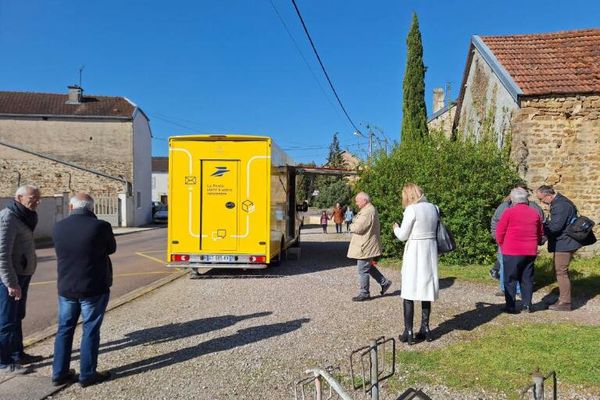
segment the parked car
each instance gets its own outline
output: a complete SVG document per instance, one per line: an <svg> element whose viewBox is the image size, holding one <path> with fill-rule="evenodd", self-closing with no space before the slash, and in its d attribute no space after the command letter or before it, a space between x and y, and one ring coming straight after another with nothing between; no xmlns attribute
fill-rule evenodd
<svg viewBox="0 0 600 400"><path fill-rule="evenodd" d="M168 219L168 210L166 206L161 206L163 207L159 208L154 212L153 217L153 222L156 223L167 223Z"/></svg>
<svg viewBox="0 0 600 400"><path fill-rule="evenodd" d="M153 201L152 204L152 214L153 216L155 212L165 207L167 207L162 203L157 201Z"/></svg>

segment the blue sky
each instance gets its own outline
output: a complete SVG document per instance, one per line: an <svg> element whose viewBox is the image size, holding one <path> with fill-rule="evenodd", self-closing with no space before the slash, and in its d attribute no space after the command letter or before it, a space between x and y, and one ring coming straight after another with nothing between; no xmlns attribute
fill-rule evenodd
<svg viewBox="0 0 600 400"><path fill-rule="evenodd" d="M323 163L333 136L337 131L343 148L365 155L367 141L353 135L353 129L338 107L305 37L290 0L272 0L124 1L0 0L0 90L62 93L69 84L78 83L78 68L85 64L82 85L88 94L129 97L150 116L153 135L153 155L167 155L167 136L188 133L241 133L270 135L297 161ZM572 0L567 3L547 0L506 1L296 0L323 61L349 114L356 124L372 124L382 129L391 140L398 140L402 114L402 80L405 68L406 38L413 10L417 12L423 37L426 78L427 107L430 113L432 89L450 82L452 99L457 96L471 35L497 35L591 28L599 26L600 2ZM298 46L298 50L273 8L278 11Z"/></svg>

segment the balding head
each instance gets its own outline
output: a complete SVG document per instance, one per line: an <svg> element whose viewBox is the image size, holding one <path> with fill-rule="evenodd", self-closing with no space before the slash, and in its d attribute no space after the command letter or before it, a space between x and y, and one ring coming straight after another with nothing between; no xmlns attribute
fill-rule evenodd
<svg viewBox="0 0 600 400"><path fill-rule="evenodd" d="M362 209L364 207L370 202L370 198L368 194L364 192L360 192L356 195L355 200L355 201L358 207Z"/></svg>
<svg viewBox="0 0 600 400"><path fill-rule="evenodd" d="M94 210L94 201L92 197L88 194L83 192L79 192L73 196L70 200L70 205L73 210L78 209L86 209L93 212Z"/></svg>

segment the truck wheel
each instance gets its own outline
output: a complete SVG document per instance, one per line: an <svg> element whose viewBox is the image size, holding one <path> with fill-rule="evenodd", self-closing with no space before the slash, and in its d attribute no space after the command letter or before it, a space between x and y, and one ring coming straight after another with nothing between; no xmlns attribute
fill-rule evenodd
<svg viewBox="0 0 600 400"><path fill-rule="evenodd" d="M280 250L277 256L271 260L270 264L268 265L273 266L279 266L285 258L285 245L284 240L285 239L281 238L280 245Z"/></svg>

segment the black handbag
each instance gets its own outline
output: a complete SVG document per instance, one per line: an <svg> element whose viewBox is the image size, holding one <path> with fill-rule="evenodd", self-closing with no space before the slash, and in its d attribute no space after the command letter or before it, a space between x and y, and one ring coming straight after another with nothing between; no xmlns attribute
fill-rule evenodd
<svg viewBox="0 0 600 400"><path fill-rule="evenodd" d="M587 242L588 238L593 232L592 230L595 224L596 223L587 217L583 216L579 216L572 219L571 223L566 227L565 232L568 236L577 241L581 243Z"/></svg>
<svg viewBox="0 0 600 400"><path fill-rule="evenodd" d="M456 244L453 235L443 223L440 215L439 209L436 205L436 209L438 214L437 237L436 235L437 241L438 253L447 253L456 250Z"/></svg>

